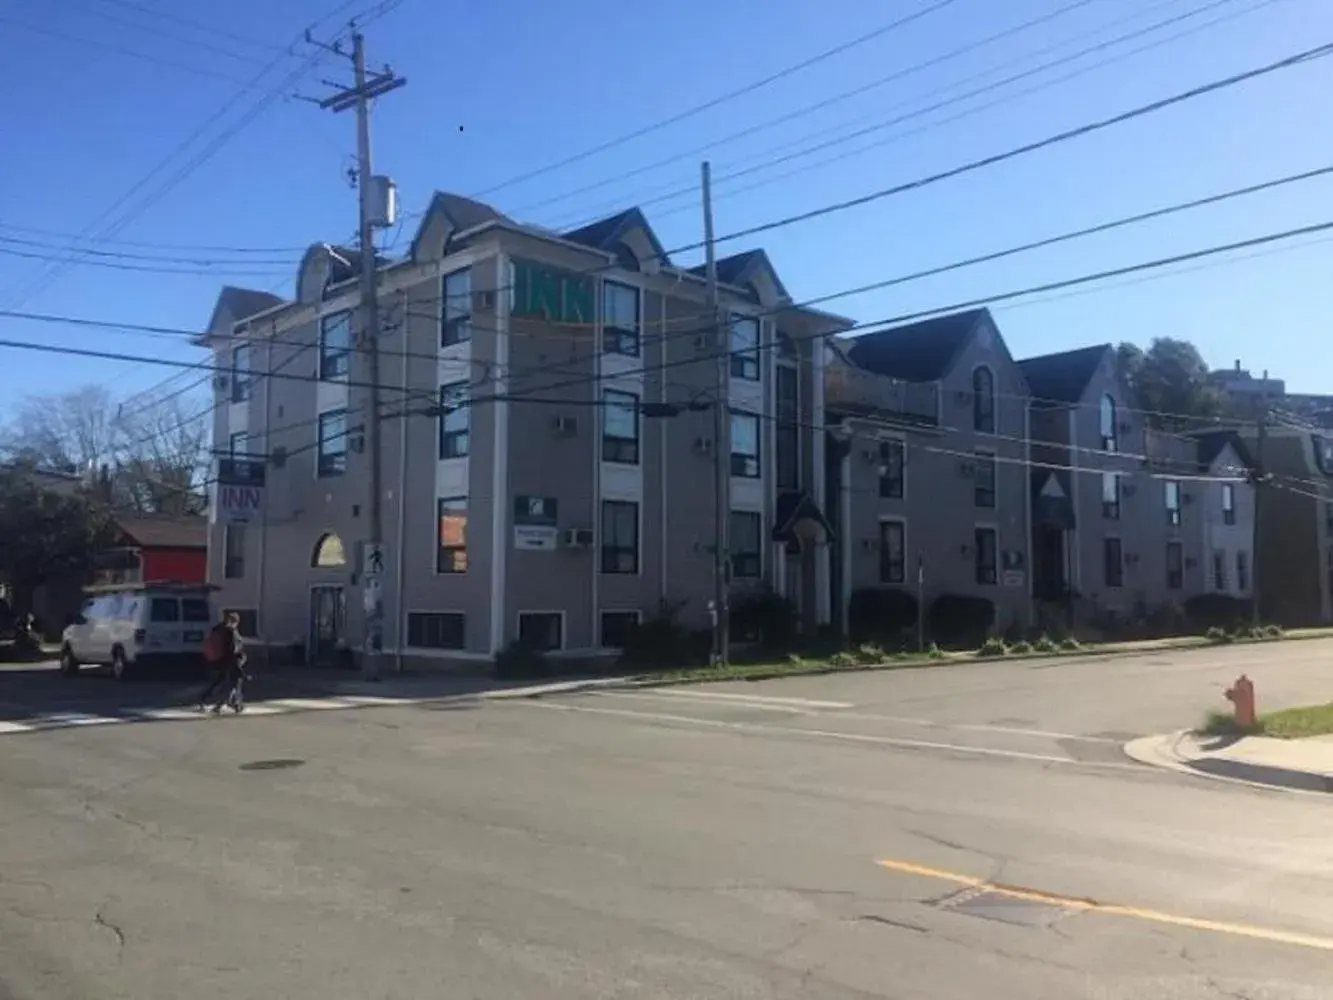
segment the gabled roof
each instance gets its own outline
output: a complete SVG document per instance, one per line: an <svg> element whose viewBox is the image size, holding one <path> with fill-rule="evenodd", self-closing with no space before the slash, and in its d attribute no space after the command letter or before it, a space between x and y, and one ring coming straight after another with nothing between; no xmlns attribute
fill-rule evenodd
<svg viewBox="0 0 1333 1000"><path fill-rule="evenodd" d="M1227 446L1231 447L1244 468L1253 471L1257 468L1248 448L1239 434L1233 429L1204 431L1194 434L1199 443L1199 465L1204 470L1211 468L1212 464Z"/></svg>
<svg viewBox="0 0 1333 1000"><path fill-rule="evenodd" d="M853 363L867 370L896 379L913 382L939 381L950 369L981 321L990 319L988 309L982 308L929 319L894 328L864 334L844 342L846 355Z"/></svg>
<svg viewBox="0 0 1333 1000"><path fill-rule="evenodd" d="M787 291L780 281L776 271L763 248L756 248L720 259L716 262L718 281L723 284L744 287L750 284L758 271L767 270L776 288L779 298L789 298ZM706 276L706 265L700 265L689 269L690 273L700 276Z"/></svg>
<svg viewBox="0 0 1333 1000"><path fill-rule="evenodd" d="M207 547L207 519L201 516L146 515L142 516L127 516L116 517L116 525L127 540L143 548L179 548L202 549Z"/></svg>
<svg viewBox="0 0 1333 1000"><path fill-rule="evenodd" d="M1018 361L1018 365L1028 382L1035 403L1074 403L1080 401L1111 345L1102 344L1075 350L1038 356Z"/></svg>
<svg viewBox="0 0 1333 1000"><path fill-rule="evenodd" d="M447 233L458 233L477 228L489 222L512 223L509 218L490 205L461 195L437 191L433 195L411 244L410 255L413 259L418 259L421 239L429 232L441 232L441 221L447 223Z"/></svg>
<svg viewBox="0 0 1333 1000"><path fill-rule="evenodd" d="M663 247L640 209L634 207L582 227L562 233L562 239L600 250L611 251L622 242L627 232L636 229L641 230L651 247L653 255L661 264L670 266L670 262Z"/></svg>
<svg viewBox="0 0 1333 1000"><path fill-rule="evenodd" d="M208 323L205 329L213 330L221 316L226 313L234 324L266 310L285 304L287 300L270 292L228 285L221 289Z"/></svg>

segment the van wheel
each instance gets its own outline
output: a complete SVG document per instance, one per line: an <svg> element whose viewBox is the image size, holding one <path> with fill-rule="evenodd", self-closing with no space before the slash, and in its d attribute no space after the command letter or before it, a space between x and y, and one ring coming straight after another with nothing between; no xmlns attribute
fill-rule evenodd
<svg viewBox="0 0 1333 1000"><path fill-rule="evenodd" d="M123 650L118 647L113 650L111 665L112 676L118 681L124 681L128 679L130 667Z"/></svg>
<svg viewBox="0 0 1333 1000"><path fill-rule="evenodd" d="M63 676L72 677L78 674L80 667L79 662L68 645L63 645L60 656L60 671Z"/></svg>

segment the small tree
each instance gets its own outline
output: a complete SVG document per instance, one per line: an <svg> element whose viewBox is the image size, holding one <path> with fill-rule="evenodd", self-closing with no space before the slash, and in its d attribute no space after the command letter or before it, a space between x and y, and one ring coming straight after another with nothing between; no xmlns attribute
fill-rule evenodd
<svg viewBox="0 0 1333 1000"><path fill-rule="evenodd" d="M29 475L30 469L21 466L0 471L0 577L11 589L16 612L30 610L34 590L45 583L73 578L82 580L90 570L94 553L114 540L114 529L105 511L82 493L70 495L40 488Z"/></svg>

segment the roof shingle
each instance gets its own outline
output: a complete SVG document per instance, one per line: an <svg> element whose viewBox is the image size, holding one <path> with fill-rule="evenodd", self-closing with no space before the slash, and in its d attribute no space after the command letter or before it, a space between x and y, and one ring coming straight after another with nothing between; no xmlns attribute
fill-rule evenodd
<svg viewBox="0 0 1333 1000"><path fill-rule="evenodd" d="M1061 403L1074 404L1081 399L1106 354L1112 348L1108 343L1074 350L1038 356L1018 361L1018 365L1028 383L1034 402Z"/></svg>
<svg viewBox="0 0 1333 1000"><path fill-rule="evenodd" d="M902 326L861 335L845 343L847 357L858 366L885 376L911 382L925 382L938 381L946 374L982 319L989 317L988 310L982 308L928 319Z"/></svg>

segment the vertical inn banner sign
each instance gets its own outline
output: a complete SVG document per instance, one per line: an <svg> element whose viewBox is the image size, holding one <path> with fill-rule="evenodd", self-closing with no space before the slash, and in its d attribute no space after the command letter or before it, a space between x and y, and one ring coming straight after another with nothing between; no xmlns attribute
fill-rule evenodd
<svg viewBox="0 0 1333 1000"><path fill-rule="evenodd" d="M227 524L246 524L258 519L263 507L265 491L265 462L227 458L219 461L216 488L216 507L218 519Z"/></svg>

